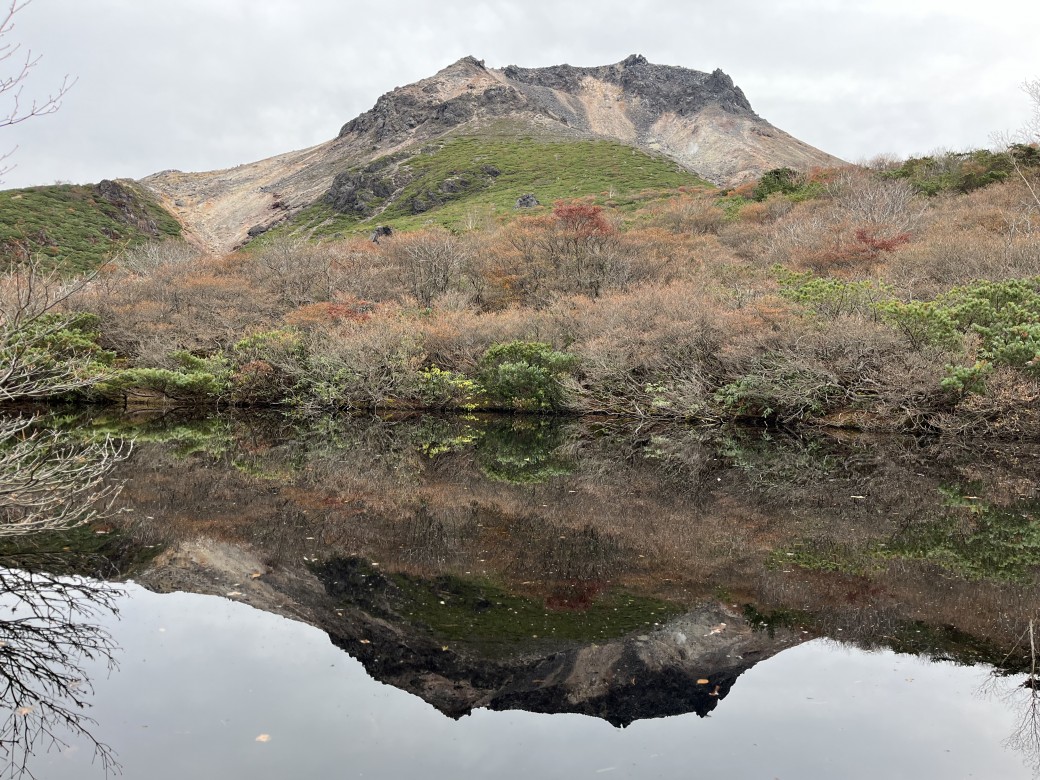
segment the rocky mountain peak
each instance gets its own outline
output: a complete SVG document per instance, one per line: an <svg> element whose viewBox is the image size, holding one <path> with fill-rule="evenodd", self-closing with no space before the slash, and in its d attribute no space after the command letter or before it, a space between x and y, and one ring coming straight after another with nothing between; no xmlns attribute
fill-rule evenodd
<svg viewBox="0 0 1040 780"><path fill-rule="evenodd" d="M606 139L669 158L678 165L722 186L754 179L773 167L799 168L838 165L843 162L800 141L760 118L733 79L720 69L704 72L681 67L655 64L639 53L611 65L489 68L472 54L461 58L431 76L383 94L370 109L345 124L336 138L318 146L222 171L198 174L158 173L141 182L173 210L199 244L222 251L234 247L293 212L321 199L363 214L386 182L367 181L362 174L380 160L450 135L531 137L558 142Z"/></svg>

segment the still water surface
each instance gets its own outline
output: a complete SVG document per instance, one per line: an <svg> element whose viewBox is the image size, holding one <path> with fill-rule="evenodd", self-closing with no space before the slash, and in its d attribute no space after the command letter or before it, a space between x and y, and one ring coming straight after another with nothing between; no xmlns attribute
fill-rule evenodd
<svg viewBox="0 0 1040 780"><path fill-rule="evenodd" d="M109 674L103 659L81 661L79 671L93 682L88 733L112 748L127 778L444 777L1031 778L1040 759L1037 690L1023 685L1033 668L1027 632L1040 607L1036 452L1020 442L963 447L929 440L766 436L753 432L631 428L602 423L499 419L339 420L302 428L264 419L94 419L77 421L82 435L114 431L137 438L136 452L115 477L125 481L122 516L65 549L71 574L103 575L121 589L118 618L102 608L88 620L111 633L118 669ZM87 741L72 738L70 748L36 752L28 766L41 779L104 777Z"/></svg>
<svg viewBox="0 0 1040 780"><path fill-rule="evenodd" d="M896 778L1031 778L1019 754L1002 746L1019 715L999 697L986 694L987 668L938 663L889 651L867 652L818 639L782 653L746 673L717 712L703 719L693 714L640 721L622 730L589 716L478 711L455 722L418 698L369 678L361 664L333 646L322 631L225 600L188 594L156 595L133 586L121 606L123 620L111 627L122 648L119 672L96 680L93 715L99 722L96 735L117 748L125 776L145 778L428 777L568 778L573 777ZM89 751L52 755L39 765L41 778L89 778Z"/></svg>

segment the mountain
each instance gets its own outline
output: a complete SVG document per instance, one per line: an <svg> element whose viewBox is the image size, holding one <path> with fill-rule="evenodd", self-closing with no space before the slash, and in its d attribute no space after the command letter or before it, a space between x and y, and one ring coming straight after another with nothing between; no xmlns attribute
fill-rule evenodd
<svg viewBox="0 0 1040 780"><path fill-rule="evenodd" d="M518 638L508 631L522 618L494 600L503 594L490 588L465 595L466 585L448 576L429 580L398 574L389 576L362 558L334 558L309 570L301 566L266 567L248 547L201 538L169 548L134 580L155 593L189 592L234 598L259 609L312 625L327 633L332 644L361 662L372 678L418 696L456 720L478 708L549 713L581 713L623 728L638 720L693 713L705 718L726 698L741 675L759 663L814 637L806 632L781 626L765 631L742 614L712 599L635 631L585 638ZM433 612L423 612L423 594L452 600L451 618L474 621L464 636L446 637ZM581 612L556 613L564 620L581 621Z"/></svg>
<svg viewBox="0 0 1040 780"><path fill-rule="evenodd" d="M724 186L756 178L768 169L785 166L797 169L841 164L840 160L794 138L757 115L741 90L720 69L710 73L651 63L635 54L618 63L601 67L489 68L473 57L462 58L433 76L382 95L372 109L345 123L337 137L317 146L224 170L203 173L161 172L141 180L184 225L190 238L213 251L226 251L319 203L328 214L345 212L357 219L371 219L393 204L415 184L414 160L442 150L447 142L460 139L494 140L499 146L470 155L481 165L450 168L465 175L425 184L425 196L412 192L408 211L419 214L464 192L494 188L503 169L495 156L504 143L526 142L537 146L520 157L557 156L560 143L585 151L605 142L614 153L609 169L616 169L622 154L637 155L645 176L631 186L657 182L645 172L655 165L664 173L686 173L690 182L700 179ZM529 190L545 202L553 193L539 194L537 180L525 183ZM678 186L666 175L661 186Z"/></svg>

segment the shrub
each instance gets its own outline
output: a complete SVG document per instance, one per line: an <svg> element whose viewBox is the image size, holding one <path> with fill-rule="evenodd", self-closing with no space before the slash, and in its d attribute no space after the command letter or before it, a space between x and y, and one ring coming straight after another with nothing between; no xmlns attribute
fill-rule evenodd
<svg viewBox="0 0 1040 780"><path fill-rule="evenodd" d="M306 351L301 335L291 330L261 331L240 340L233 346L232 355L238 369L230 376L231 396L234 403L249 404L269 404L283 402L292 395L306 369Z"/></svg>
<svg viewBox="0 0 1040 780"><path fill-rule="evenodd" d="M85 389L109 373L115 354L98 346L98 318L90 314L45 313L20 322L15 318L8 319L0 310L0 400L7 401L47 397Z"/></svg>
<svg viewBox="0 0 1040 780"><path fill-rule="evenodd" d="M820 277L810 272L794 272L774 265L774 272L780 284L780 295L804 307L817 316L833 318L850 314L874 314L877 304L892 298L891 288L884 283L867 280L847 281L830 277Z"/></svg>
<svg viewBox="0 0 1040 780"><path fill-rule="evenodd" d="M825 413L833 401L844 393L834 376L818 367L781 354L775 354L762 357L749 373L715 391L713 399L728 415L788 423L804 420Z"/></svg>
<svg viewBox="0 0 1040 780"><path fill-rule="evenodd" d="M977 334L979 345L977 349L979 361L973 369L953 368L944 386L968 392L980 390L985 364L1004 365L1020 369L1033 376L1040 376L1040 277L995 282L983 281L956 288L930 302L884 302L877 307L884 318L903 332L915 349L928 345L949 349L962 345L965 334Z"/></svg>
<svg viewBox="0 0 1040 780"><path fill-rule="evenodd" d="M761 177L751 193L752 200L763 201L771 194L777 192L786 194L796 192L799 187L799 175L797 171L787 167L782 167L767 171Z"/></svg>
<svg viewBox="0 0 1040 780"><path fill-rule="evenodd" d="M157 400L162 402L189 403L193 404L218 402L227 397L229 387L227 369L208 370L186 367L179 370L148 368L131 368L120 371L112 378L98 386L99 392L108 396L120 396L127 402Z"/></svg>
<svg viewBox="0 0 1040 780"><path fill-rule="evenodd" d="M481 392L481 386L475 381L455 372L432 366L418 372L416 386L416 397L423 408L452 409L462 409L471 410L477 407Z"/></svg>
<svg viewBox="0 0 1040 780"><path fill-rule="evenodd" d="M496 344L489 348L482 358L479 373L479 380L491 403L502 408L523 411L553 411L562 408L564 401L564 390L560 380L574 369L576 361L573 355L555 350L547 343L514 341L504 344Z"/></svg>
<svg viewBox="0 0 1040 780"><path fill-rule="evenodd" d="M983 149L966 152L948 152L920 157L912 157L897 167L882 173L883 177L906 180L918 193L931 196L946 192L967 193L1008 179L1017 165L1023 168L1040 166L1040 154L1035 147L1024 144L1014 144L1006 151L995 152Z"/></svg>

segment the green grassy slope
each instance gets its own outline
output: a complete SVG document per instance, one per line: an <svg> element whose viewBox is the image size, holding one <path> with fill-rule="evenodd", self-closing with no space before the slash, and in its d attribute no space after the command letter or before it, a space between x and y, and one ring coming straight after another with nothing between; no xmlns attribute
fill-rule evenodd
<svg viewBox="0 0 1040 780"><path fill-rule="evenodd" d="M545 206L556 200L591 196L600 202L623 208L646 198L648 191L671 190L683 186L713 186L671 161L610 141L546 141L529 138L461 137L442 141L376 161L362 169L393 182L394 194L372 202L371 214L339 213L322 201L305 210L273 233L300 231L315 236L369 232L378 223L402 231L432 224L459 230L473 220L504 219L524 211L515 209L516 199L530 192Z"/></svg>
<svg viewBox="0 0 1040 780"><path fill-rule="evenodd" d="M97 267L118 250L147 240L181 236L181 225L160 204L131 183L118 182L101 185L55 185L0 191L0 264L6 257L19 257L25 251L41 257L48 263L71 272L85 271Z"/></svg>

